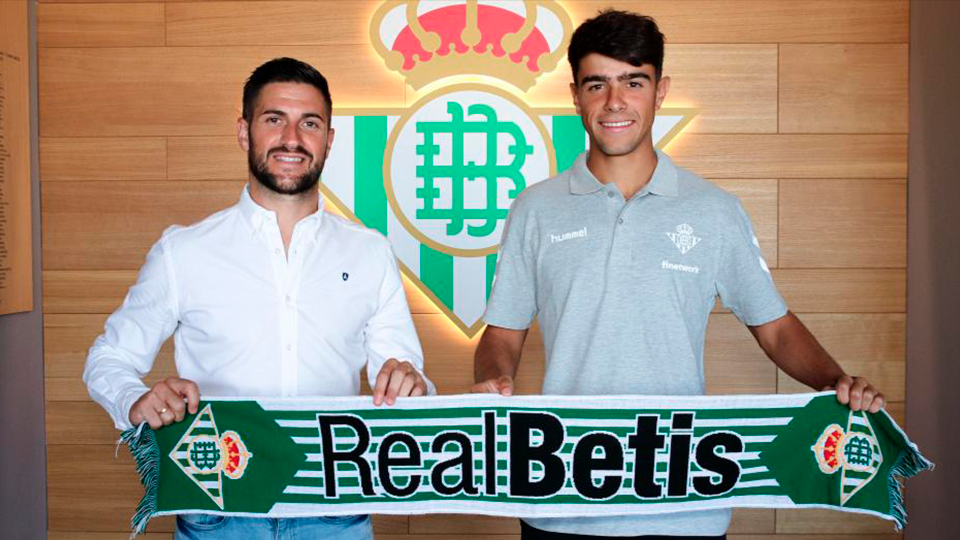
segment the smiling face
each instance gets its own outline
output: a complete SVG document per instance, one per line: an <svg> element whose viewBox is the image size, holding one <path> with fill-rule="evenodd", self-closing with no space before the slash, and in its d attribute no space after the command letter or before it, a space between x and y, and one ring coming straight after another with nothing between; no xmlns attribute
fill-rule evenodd
<svg viewBox="0 0 960 540"><path fill-rule="evenodd" d="M308 84L289 82L277 82L262 86L249 122L242 118L238 122L238 138L241 148L247 152L251 179L276 193L286 195L298 195L315 188L335 134L330 127L330 113L319 90Z"/></svg>
<svg viewBox="0 0 960 540"><path fill-rule="evenodd" d="M647 64L638 67L594 52L580 59L577 82L571 84L573 100L590 140L590 160L654 152L651 132L656 110L660 108L669 88L670 78L664 77L658 83L654 66Z"/></svg>

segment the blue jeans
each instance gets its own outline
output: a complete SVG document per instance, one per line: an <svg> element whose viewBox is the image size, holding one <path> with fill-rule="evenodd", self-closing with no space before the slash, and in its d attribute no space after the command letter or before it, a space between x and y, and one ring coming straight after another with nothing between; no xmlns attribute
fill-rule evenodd
<svg viewBox="0 0 960 540"><path fill-rule="evenodd" d="M307 540L320 539L343 540L372 540L373 534L370 517L366 515L325 517L292 518L286 519L237 517L206 514L177 515L177 524L174 540Z"/></svg>

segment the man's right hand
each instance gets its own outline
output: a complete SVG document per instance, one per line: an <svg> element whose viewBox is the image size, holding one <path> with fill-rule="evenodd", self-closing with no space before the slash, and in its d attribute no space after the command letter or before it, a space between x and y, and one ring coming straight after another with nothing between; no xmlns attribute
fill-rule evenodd
<svg viewBox="0 0 960 540"><path fill-rule="evenodd" d="M508 375L503 375L495 379L490 379L475 383L471 388L471 393L497 393L503 396L512 396L514 389L514 383L513 378Z"/></svg>
<svg viewBox="0 0 960 540"><path fill-rule="evenodd" d="M175 377L171 377L158 383L134 403L129 412L129 421L135 426L145 421L154 429L183 420L187 411L194 415L197 411L199 403L199 388L193 381Z"/></svg>

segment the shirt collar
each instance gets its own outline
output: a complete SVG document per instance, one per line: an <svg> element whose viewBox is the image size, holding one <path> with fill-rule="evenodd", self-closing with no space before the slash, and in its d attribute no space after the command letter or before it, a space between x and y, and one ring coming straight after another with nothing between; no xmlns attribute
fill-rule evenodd
<svg viewBox="0 0 960 540"><path fill-rule="evenodd" d="M244 185L238 205L245 222L251 227L251 231L254 235L259 234L265 224L271 223L276 224L277 220L276 213L261 206L253 200L249 193L249 185ZM297 228L304 228L307 235L312 236L319 233L325 202L322 194L318 194L318 210L300 220L297 224Z"/></svg>
<svg viewBox="0 0 960 540"><path fill-rule="evenodd" d="M651 178L638 195L649 193L664 196L676 197L678 193L678 178L677 169L670 157L659 150L655 150L658 160L656 168ZM584 151L577 158L571 167L570 184L570 193L575 194L586 194L593 193L605 187L593 174L586 165L586 158L589 151Z"/></svg>

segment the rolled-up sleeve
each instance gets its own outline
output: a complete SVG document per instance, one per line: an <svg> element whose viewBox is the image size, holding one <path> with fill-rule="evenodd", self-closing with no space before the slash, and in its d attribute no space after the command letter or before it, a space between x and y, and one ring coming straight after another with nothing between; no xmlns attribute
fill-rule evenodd
<svg viewBox="0 0 960 540"><path fill-rule="evenodd" d="M118 430L132 427L128 419L130 407L148 390L141 378L150 371L159 348L174 331L178 322L175 278L165 239L161 238L150 250L135 285L131 287L121 307L107 319L103 333L95 341L88 354L83 375L90 396L108 412Z"/></svg>

